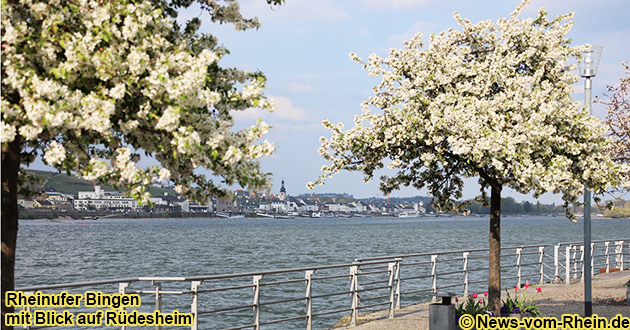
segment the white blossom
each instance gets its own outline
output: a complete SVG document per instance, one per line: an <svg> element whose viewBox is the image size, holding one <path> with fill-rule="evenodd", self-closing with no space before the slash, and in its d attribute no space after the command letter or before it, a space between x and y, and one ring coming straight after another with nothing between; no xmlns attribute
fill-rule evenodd
<svg viewBox="0 0 630 330"><path fill-rule="evenodd" d="M166 109L163 114L160 118L156 126L156 129L163 129L167 131L172 131L178 128L179 124L179 110L169 106Z"/></svg>
<svg viewBox="0 0 630 330"><path fill-rule="evenodd" d="M57 141L52 141L49 146L44 155L44 159L48 165L56 165L61 164L65 160L66 156L66 151L64 147L56 142Z"/></svg>
<svg viewBox="0 0 630 330"><path fill-rule="evenodd" d="M256 84L252 84L245 87L243 91L243 99L248 100L253 100L261 96L262 94L262 89L258 86Z"/></svg>
<svg viewBox="0 0 630 330"><path fill-rule="evenodd" d="M3 122L0 125L0 131L1 143L11 142L14 140L16 133L16 129L13 125Z"/></svg>
<svg viewBox="0 0 630 330"><path fill-rule="evenodd" d="M20 135L21 135L27 140L35 140L42 131L42 127L30 125L27 124L22 126L18 129Z"/></svg>
<svg viewBox="0 0 630 330"><path fill-rule="evenodd" d="M115 99L120 99L125 96L126 86L124 83L119 83L114 87L109 90L109 96L110 96Z"/></svg>
<svg viewBox="0 0 630 330"><path fill-rule="evenodd" d="M148 54L137 50L133 50L127 58L129 69L133 74L139 74L143 72L146 68L150 59Z"/></svg>
<svg viewBox="0 0 630 330"><path fill-rule="evenodd" d="M112 170L111 165L104 161L95 159L90 159L89 163L89 167L82 173L82 176L85 180L94 181L98 180L99 178L111 173Z"/></svg>
<svg viewBox="0 0 630 330"><path fill-rule="evenodd" d="M158 182L162 182L169 179L171 175L171 174L169 170L165 168L161 168L159 171L159 176L157 180Z"/></svg>

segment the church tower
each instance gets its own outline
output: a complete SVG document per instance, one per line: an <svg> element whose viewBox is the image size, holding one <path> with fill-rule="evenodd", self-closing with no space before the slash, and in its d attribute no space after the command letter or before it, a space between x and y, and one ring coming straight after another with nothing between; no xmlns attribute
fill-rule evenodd
<svg viewBox="0 0 630 330"><path fill-rule="evenodd" d="M280 193L279 195L279 199L283 201L286 200L287 196L286 195L286 190L284 184L284 178L281 183Z"/></svg>

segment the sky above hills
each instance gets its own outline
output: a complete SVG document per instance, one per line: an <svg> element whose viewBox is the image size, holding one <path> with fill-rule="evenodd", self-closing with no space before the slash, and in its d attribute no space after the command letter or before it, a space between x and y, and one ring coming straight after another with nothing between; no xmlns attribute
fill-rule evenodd
<svg viewBox="0 0 630 330"><path fill-rule="evenodd" d="M263 170L274 173L274 192L278 192L283 177L288 194L294 195L307 192L305 184L316 179L325 161L317 152L320 136L330 137L330 133L320 123L325 118L334 123L343 122L351 128L354 116L361 113L360 103L372 96L372 87L380 82L380 78L370 78L360 65L350 60L348 53L352 51L362 58L367 58L372 52L385 57L391 47L399 48L416 33L422 31L426 42L429 35L450 28L459 28L453 17L454 10L473 22L509 16L520 1L510 0L475 1L457 0L322 0L317 1L287 0L285 5L272 8L263 0L241 0L241 10L247 17L257 16L263 24L258 31L237 32L229 25L204 24L200 30L216 35L221 43L232 52L221 60L223 66L233 66L250 71L261 70L268 78L267 94L276 100L277 110L270 115L254 109L234 114L236 126L251 124L259 117L274 126L267 138L278 145L276 154L262 161ZM623 73L621 62L630 60L630 26L624 21L630 9L630 2L623 0L584 1L580 0L533 0L520 17L534 17L540 7L545 7L551 17L575 11L574 26L570 34L574 45L588 43L604 47L598 74L593 80L593 95L602 95L607 85L617 84ZM366 185L359 173L340 173L312 192L346 192L359 198L382 195L378 190L378 179ZM477 179L469 179L466 184L464 197L470 198L480 193ZM406 188L391 194L395 196L426 195L427 191ZM548 194L540 198L541 202L561 202L561 195ZM517 200L533 200L533 197L505 190L504 195L511 195ZM583 102L583 79L576 86L575 99ZM600 106L594 106L594 114L604 118L605 110ZM191 10L184 15L199 15L200 11Z"/></svg>
<svg viewBox="0 0 630 330"><path fill-rule="evenodd" d="M198 9L190 9L179 15L182 22L198 15L204 23L199 31L213 34L231 53L220 60L222 67L236 67L243 70L264 72L268 79L266 94L275 100L277 108L271 115L255 109L233 114L236 128L249 126L260 118L272 125L274 129L265 137L277 145L277 153L261 161L263 170L274 174L272 192L278 193L283 178L288 195L297 195L302 193L345 192L360 198L382 196L378 189L378 179L366 184L359 173L341 173L328 180L325 185L310 191L305 186L308 181L314 181L321 173L321 167L327 163L317 152L320 136L330 137L330 133L320 124L323 118L335 123L344 122L347 128L352 126L354 116L361 113L360 104L372 95L372 87L380 82L380 78L369 77L361 65L353 62L347 54L352 51L365 60L372 52L384 57L392 47L399 48L417 32L424 32L426 42L429 35L450 28L458 28L452 14L456 11L473 22L490 19L494 21L501 17L508 17L520 1L516 0L489 0L485 1L455 0L286 0L286 4L272 8L263 0L240 0L241 10L245 17L257 16L262 24L261 29L248 31L235 31L232 25L210 24L207 14ZM606 85L616 85L623 74L621 62L630 60L630 26L626 21L630 6L629 0L533 0L520 17L534 17L540 7L546 7L550 17L575 11L574 26L570 34L574 45L588 43L604 47L598 75L593 79L593 95L603 95ZM464 197L471 198L480 193L476 178L466 181ZM405 196L426 195L428 191L405 188L390 195ZM518 201L535 199L530 195L524 195L505 189L504 196L512 196ZM539 200L544 203L561 203L561 195L546 194ZM575 99L583 102L583 79L576 86ZM595 115L605 117L605 110L600 106L594 106Z"/></svg>

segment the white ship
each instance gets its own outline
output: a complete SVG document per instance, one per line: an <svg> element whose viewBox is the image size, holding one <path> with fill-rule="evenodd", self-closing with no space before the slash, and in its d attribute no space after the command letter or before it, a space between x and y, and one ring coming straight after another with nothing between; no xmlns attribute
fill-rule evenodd
<svg viewBox="0 0 630 330"><path fill-rule="evenodd" d="M332 212L313 212L311 216L313 218L336 218L337 216Z"/></svg>
<svg viewBox="0 0 630 330"><path fill-rule="evenodd" d="M402 212L398 214L397 217L402 218L417 218L422 216L419 213L415 212Z"/></svg>

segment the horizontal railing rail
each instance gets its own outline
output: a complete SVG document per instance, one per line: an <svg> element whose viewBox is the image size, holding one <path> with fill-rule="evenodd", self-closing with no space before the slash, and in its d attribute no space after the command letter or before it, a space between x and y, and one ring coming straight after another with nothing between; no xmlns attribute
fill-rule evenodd
<svg viewBox="0 0 630 330"><path fill-rule="evenodd" d="M329 322L332 315L350 314L349 323L356 325L360 311L374 311L386 309L390 318L394 318L396 310L404 306L429 301L431 293L447 289L465 297L470 292L482 292L488 281L488 267L480 265L489 258L489 249L469 249L360 258L351 263L204 276L180 277L140 277L61 284L28 286L15 289L28 293L59 290L78 291L84 288L107 290L122 294L138 294L150 302L138 308L152 312L161 311L167 301L170 310L177 310L181 313L189 313L192 317L191 329L257 329L274 324L292 328L302 327L311 330L319 319ZM501 251L502 283L504 287L522 286L525 281L537 283L564 281L568 284L579 277L583 278L584 248L580 242L565 242L554 245L554 257L544 253L549 244L503 247ZM591 264L602 268L605 272L630 268L630 239L592 240ZM555 271L553 277L546 275L546 269ZM45 327L26 326L25 329L37 329ZM624 255L628 255L626 268Z"/></svg>

